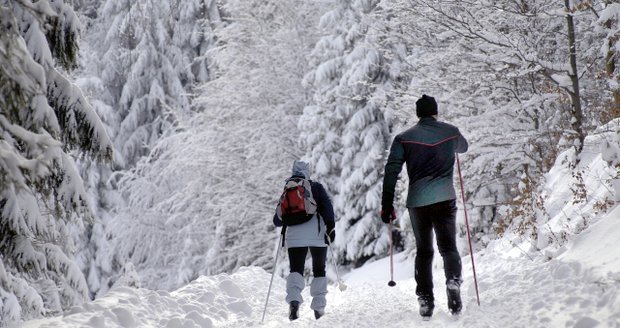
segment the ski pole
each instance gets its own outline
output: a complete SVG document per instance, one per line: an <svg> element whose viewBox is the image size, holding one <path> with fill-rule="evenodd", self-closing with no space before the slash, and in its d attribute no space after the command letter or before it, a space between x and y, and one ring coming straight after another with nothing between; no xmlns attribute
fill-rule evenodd
<svg viewBox="0 0 620 328"><path fill-rule="evenodd" d="M261 321L261 324L263 324L266 312L269 299L273 281L275 273L280 250L281 246L280 245L284 234L280 234L280 238L277 245L277 250L274 262L273 269L269 286L268 293L266 299L264 310Z"/></svg>
<svg viewBox="0 0 620 328"><path fill-rule="evenodd" d="M476 273L475 266L470 230L466 208L464 192L463 184L463 180L461 172L460 161L457 153L456 155L458 172L459 176L464 211L465 217L465 221L467 230L467 234L469 243L470 255L471 257L473 274L475 286L477 299L477 303L480 307L480 302L479 291Z"/></svg>
<svg viewBox="0 0 620 328"><path fill-rule="evenodd" d="M332 261L334 266L337 279L338 283L338 287L340 291L344 291L347 289L347 285L340 279L337 266L336 259L333 249L333 247L329 246L328 247L330 248L332 257ZM331 244L331 238L330 240L330 246Z"/></svg>
<svg viewBox="0 0 620 328"><path fill-rule="evenodd" d="M393 287L397 284L394 280L393 256L393 224L392 222L394 218L395 220L395 215L393 215L393 219L391 220L390 221L390 267L391 280L388 282L388 286Z"/></svg>

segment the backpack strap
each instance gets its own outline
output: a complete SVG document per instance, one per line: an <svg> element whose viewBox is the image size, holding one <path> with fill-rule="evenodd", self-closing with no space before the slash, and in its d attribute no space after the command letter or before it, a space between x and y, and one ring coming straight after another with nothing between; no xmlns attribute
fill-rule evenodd
<svg viewBox="0 0 620 328"><path fill-rule="evenodd" d="M316 213L317 219L317 233L320 233L320 222L321 218L320 214L318 210L319 205L317 201L317 209ZM308 180L310 183L311 189L312 187L312 186L315 182L313 180L309 179ZM314 196L314 191L313 193L313 198ZM316 201L316 196L315 199ZM312 193L312 190L311 191Z"/></svg>
<svg viewBox="0 0 620 328"><path fill-rule="evenodd" d="M317 221L318 233L320 233L320 222L321 218L319 212L318 214L318 210L316 214L317 218Z"/></svg>

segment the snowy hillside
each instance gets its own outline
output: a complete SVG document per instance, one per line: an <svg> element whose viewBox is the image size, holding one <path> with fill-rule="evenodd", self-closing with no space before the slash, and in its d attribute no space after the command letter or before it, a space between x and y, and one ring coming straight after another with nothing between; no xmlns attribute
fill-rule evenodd
<svg viewBox="0 0 620 328"><path fill-rule="evenodd" d="M458 319L453 318L448 314L441 276L435 274L436 312L430 323L420 320L414 294L415 282L412 276L413 261L404 261L402 256L397 255L395 268L397 285L391 289L386 283L389 279L389 261L385 259L370 264L345 276L346 290L342 293L335 285L329 288L327 314L316 322L306 302L302 305L301 319L289 324L284 296L285 280L276 276L265 320L264 327L410 327L420 325L427 327L573 327L581 328L598 327L620 327L620 256L614 250L620 242L620 206L578 236L559 258L545 262L542 256L531 260L519 253L509 244L500 242L476 255L481 302L481 306L477 307L469 257L463 257L465 280L463 287L464 311ZM260 326L270 274L259 268L247 266L234 273L200 278L171 293L124 287L112 290L107 296L73 309L63 317L31 321L24 324L24 328L63 327L238 327ZM438 262L434 272L441 272ZM307 289L304 298L309 301Z"/></svg>

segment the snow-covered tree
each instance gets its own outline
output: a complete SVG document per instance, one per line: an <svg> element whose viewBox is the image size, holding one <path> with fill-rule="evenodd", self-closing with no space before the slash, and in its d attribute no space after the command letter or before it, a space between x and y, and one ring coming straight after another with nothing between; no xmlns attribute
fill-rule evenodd
<svg viewBox="0 0 620 328"><path fill-rule="evenodd" d="M492 233L492 226L502 215L502 205L508 205L519 191L516 187L525 174L535 182L549 169L558 151L571 146L579 147L586 131L592 127L596 117L594 113L600 108L600 84L596 80L596 55L590 50L594 37L591 27L594 18L589 7L576 2L570 4L548 1L491 2L485 1L396 1L387 1L400 10L393 20L399 22L404 34L418 37L410 39L414 54L409 62L415 73L408 94L418 94L423 90L438 97L441 117L458 125L471 142L470 151L462 156L468 197L474 208L476 229L483 234ZM577 36L572 47L569 39L567 15L573 17L573 27ZM581 103L588 104L590 111L580 114ZM578 74L571 74L575 70L573 60L577 63ZM571 77L580 79L577 86Z"/></svg>
<svg viewBox="0 0 620 328"><path fill-rule="evenodd" d="M314 93L313 101L305 108L299 123L302 133L300 140L307 150L307 156L316 168L317 179L326 183L335 200L335 209L338 220L336 227L337 237L335 245L344 262L360 265L369 258L386 252L388 240L378 217L381 201L381 184L387 149L391 141L392 116L396 106L394 99L406 88L411 75L403 68L407 53L406 44L397 28L389 23L389 17L394 14L389 9L378 6L379 1L338 1L337 6L322 17L320 27L325 33L313 50L312 69L305 78Z"/></svg>
<svg viewBox="0 0 620 328"><path fill-rule="evenodd" d="M620 117L620 69L618 69L620 52L618 47L620 39L620 4L615 1L604 1L605 5L598 18L596 29L603 37L603 43L600 49L605 61L605 81L611 93L612 101L609 111L609 116L603 119L604 122L615 117Z"/></svg>
<svg viewBox="0 0 620 328"><path fill-rule="evenodd" d="M171 9L171 2L144 0L139 1L117 0L110 0L103 4L101 17L104 21L102 26L107 27L102 42L105 47L99 63L102 79L111 97L109 105L116 109L120 118L120 124L114 134L115 145L119 151L121 161L130 166L149 152L150 148L170 123L168 108L178 111L188 110L189 103L181 80L187 72L188 66L176 66L175 58L182 62L183 58L179 49L171 44L173 21L168 25Z"/></svg>
<svg viewBox="0 0 620 328"><path fill-rule="evenodd" d="M151 146L171 124L175 112L188 111L190 102L189 92L194 83L206 81L209 76L205 53L211 42L210 25L220 21L214 1L149 1L108 0L100 5L95 18L91 18L86 38L91 48L85 56L82 82L96 100L113 109L113 113L108 114L109 126L119 153L116 157L118 166L129 168L150 151ZM85 5L85 10L92 10L92 6Z"/></svg>
<svg viewBox="0 0 620 328"><path fill-rule="evenodd" d="M210 51L207 58L211 61L210 80L199 88L195 104L197 113L179 116L175 131L159 141L148 156L120 181L121 191L130 204L110 224L110 233L115 237L115 263L133 262L144 286L170 289L181 285L201 274L213 274L252 264L267 267L272 264L271 250L278 237L271 221L284 180L289 176L293 160L304 154L297 145L297 120L308 96L301 83L307 68L307 55L316 40L314 27L322 10L322 2L288 1L228 1L220 8L222 23L214 29L217 46Z"/></svg>
<svg viewBox="0 0 620 328"><path fill-rule="evenodd" d="M167 22L171 31L171 42L176 51L172 51L169 55L174 66L177 71L182 84L188 91L192 91L192 87L196 84L207 82L210 78L210 69L208 61L207 51L212 48L215 43L213 30L221 23L219 9L215 0L194 0L190 1L184 0L172 0L170 3L170 11L172 15Z"/></svg>
<svg viewBox="0 0 620 328"><path fill-rule="evenodd" d="M97 160L110 160L112 155L112 145L99 118L84 98L81 91L67 78L65 70L75 68L78 45L78 20L71 7L62 1L0 0L0 194L0 325L42 315L58 314L63 310L84 300L88 290L84 277L73 259L73 245L69 230L70 226L82 227L84 220L92 220L92 211L80 176L76 168L74 156L81 153Z"/></svg>
<svg viewBox="0 0 620 328"><path fill-rule="evenodd" d="M95 109L102 118L117 148L114 168L103 167L88 161L81 162L83 175L87 177L88 189L96 203L98 221L88 227L85 235L77 240L81 244L80 265L87 276L92 295L105 293L126 265L113 260L114 240L106 225L127 206L117 190L117 182L126 170L131 170L141 157L149 153L151 148L167 129L173 128L174 117L182 112L188 111L191 103L190 95L194 86L210 78L206 52L214 43L212 30L220 21L219 12L215 1L123 1L109 0L100 4L87 0L82 0L81 4L87 27L85 39L87 43L82 52L83 64L78 82L92 100Z"/></svg>

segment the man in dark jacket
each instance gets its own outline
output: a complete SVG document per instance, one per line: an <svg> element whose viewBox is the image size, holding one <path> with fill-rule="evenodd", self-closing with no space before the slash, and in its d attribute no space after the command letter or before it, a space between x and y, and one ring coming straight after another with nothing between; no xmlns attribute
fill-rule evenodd
<svg viewBox="0 0 620 328"><path fill-rule="evenodd" d="M299 224L287 226L282 233L286 232L286 241L290 266L290 272L287 278L286 293L286 300L289 304L289 320L297 320L299 307L303 301L301 293L305 286L304 273L305 260L309 250L312 258L313 279L310 285L310 293L312 300L310 306L314 311L315 318L318 319L325 313L327 288L327 280L325 273L328 244L335 240L335 224L333 206L329 196L323 185L318 182L310 180L310 172L309 165L302 161L294 161L291 178L302 178L310 181L312 194L317 206L317 212L309 221ZM282 226L283 222L277 211L272 220L277 227Z"/></svg>
<svg viewBox="0 0 620 328"><path fill-rule="evenodd" d="M416 241L417 251L415 261L416 294L420 305L420 314L424 317L432 317L434 302L432 272L433 246L433 229L436 235L438 248L444 262L449 309L452 314L460 313L462 306L460 295L461 273L461 262L456 243L456 195L453 184L453 172L456 152L462 153L468 150L468 144L457 128L449 124L437 121L437 105L433 97L423 95L416 103L416 113L420 120L415 126L397 135L391 147L385 170L383 189L381 218L386 224L395 218L393 203L396 183L403 164L406 163L409 180L407 204Z"/></svg>

